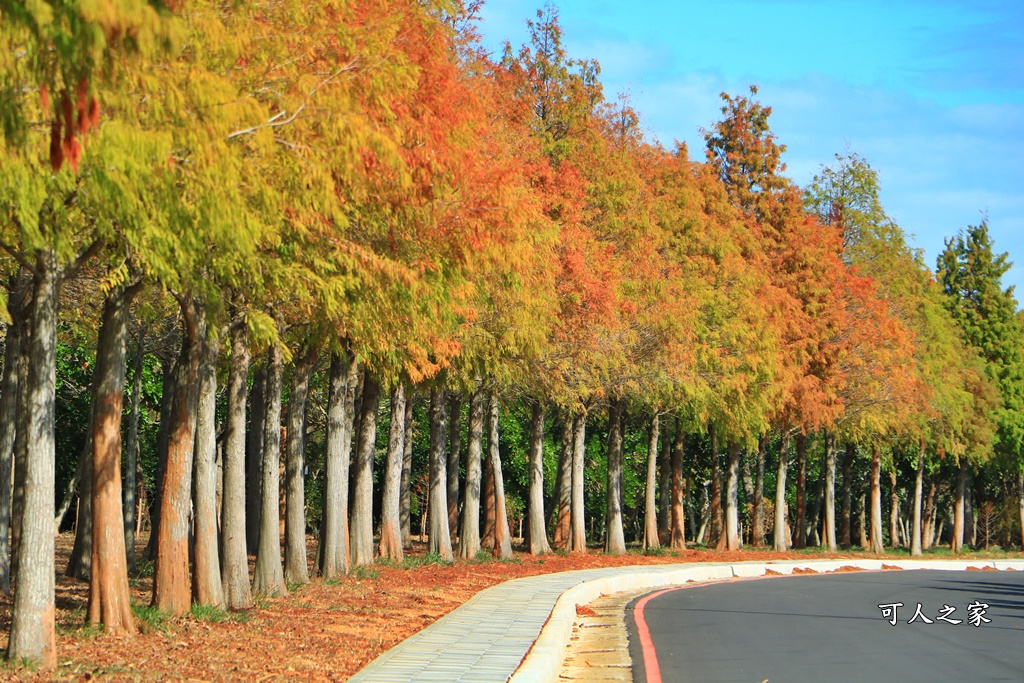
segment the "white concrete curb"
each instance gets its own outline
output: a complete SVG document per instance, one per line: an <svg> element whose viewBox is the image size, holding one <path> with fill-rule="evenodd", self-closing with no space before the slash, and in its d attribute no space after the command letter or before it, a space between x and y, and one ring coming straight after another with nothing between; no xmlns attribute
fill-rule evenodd
<svg viewBox="0 0 1024 683"><path fill-rule="evenodd" d="M563 592L556 602L549 618L529 653L510 679L510 683L557 683L566 648L571 636L577 605L587 604L603 595L648 588L669 587L694 582L701 583L737 578L763 577L768 569L783 575L792 574L795 569L808 569L818 573L832 572L842 567L855 567L866 570L881 570L885 567L907 570L926 569L951 570L981 569L1024 570L1024 561L994 560L921 560L888 558L890 559L854 559L745 562L728 564L720 563L694 563L679 569L668 571L625 574L584 582Z"/></svg>

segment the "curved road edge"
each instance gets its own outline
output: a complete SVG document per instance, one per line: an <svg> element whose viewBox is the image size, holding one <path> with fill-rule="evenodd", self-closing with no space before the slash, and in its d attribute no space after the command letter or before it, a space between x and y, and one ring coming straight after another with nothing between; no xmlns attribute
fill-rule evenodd
<svg viewBox="0 0 1024 683"><path fill-rule="evenodd" d="M888 558L881 559L804 560L727 563L699 563L680 565L678 570L657 572L634 571L583 582L563 592L552 607L551 614L526 657L510 678L510 683L556 683L570 638L577 605L587 604L603 595L648 588L652 590L689 583L706 583L741 578L763 577L768 569L780 575L790 575L796 570L811 570L817 573L833 572L845 566L877 571L885 569L902 570L931 569L958 571L970 569L1024 570L1024 560L921 560Z"/></svg>

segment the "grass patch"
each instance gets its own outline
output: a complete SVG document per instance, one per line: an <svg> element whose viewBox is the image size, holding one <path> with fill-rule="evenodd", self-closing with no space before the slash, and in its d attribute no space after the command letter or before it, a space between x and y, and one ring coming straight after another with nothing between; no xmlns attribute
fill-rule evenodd
<svg viewBox="0 0 1024 683"><path fill-rule="evenodd" d="M348 576L357 580L368 580L377 581L381 570L368 569L362 566L352 567Z"/></svg>
<svg viewBox="0 0 1024 683"><path fill-rule="evenodd" d="M335 576L334 576L323 579L323 584L330 586L337 586L341 585L341 581Z"/></svg>
<svg viewBox="0 0 1024 683"><path fill-rule="evenodd" d="M200 622L211 623L220 623L231 619L230 613L223 609L212 605L205 605L193 604L190 611L193 618Z"/></svg>
<svg viewBox="0 0 1024 683"><path fill-rule="evenodd" d="M141 606L133 603L131 608L134 616L142 632L147 633L155 631L165 632L167 628L167 622L171 616L168 613L154 606Z"/></svg>
<svg viewBox="0 0 1024 683"><path fill-rule="evenodd" d="M659 546L655 547L649 547L643 550L643 554L646 556L655 556L659 557L668 555L669 549L664 546Z"/></svg>

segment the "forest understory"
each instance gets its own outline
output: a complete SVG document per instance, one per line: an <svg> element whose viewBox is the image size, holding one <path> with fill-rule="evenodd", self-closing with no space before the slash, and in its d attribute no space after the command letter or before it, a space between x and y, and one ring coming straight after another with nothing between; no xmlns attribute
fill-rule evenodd
<svg viewBox="0 0 1024 683"><path fill-rule="evenodd" d="M184 617L169 620L148 607L152 592L152 578L146 570L130 581L139 632L134 638L108 634L85 623L89 584L63 575L74 540L72 532L57 537L56 616L60 657L56 672L44 673L10 663L0 670L0 681L280 681L345 681L378 656L455 609L480 591L507 580L547 573L605 567L693 562L715 562L782 559L878 558L874 554L854 550L833 554L818 548L783 553L748 547L734 552L699 549L644 555L637 548L622 556L611 556L594 550L587 554L561 553L533 556L517 549L511 562L483 557L477 561L458 560L451 565L426 560L426 543L414 539L414 548L400 568L381 563L356 569L346 576L294 586L287 597L259 600L253 609L236 613L200 607ZM0 646L5 647L11 612L11 598L0 595ZM1024 553L997 551L964 552L959 559L1024 558ZM949 548L938 547L925 554L927 558L946 556ZM893 549L885 556L895 560L907 553ZM148 538L141 537L137 549L141 558ZM315 538L307 538L311 558L315 552Z"/></svg>

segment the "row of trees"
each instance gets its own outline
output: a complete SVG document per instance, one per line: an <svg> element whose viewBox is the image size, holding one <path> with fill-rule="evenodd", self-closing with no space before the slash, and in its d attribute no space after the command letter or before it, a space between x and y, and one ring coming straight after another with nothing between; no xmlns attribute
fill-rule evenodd
<svg viewBox="0 0 1024 683"><path fill-rule="evenodd" d="M596 63L567 56L553 6L537 12L530 44L493 58L482 51L473 30L474 7L450 1L211 3L0 2L0 203L8 319L0 403L0 528L12 527L12 548L0 547L6 583L12 557L17 575L8 657L54 666L55 404L59 337L95 338L87 435L77 473L80 500L73 572L90 577L89 621L132 633L127 569L133 560L146 358L160 363L152 522L153 605L178 615L197 603L247 608L254 592L277 595L309 576L305 532L317 530L316 571L325 577L382 557L399 561L408 543L420 467L428 549L448 560L489 548L502 557L512 553L501 432L503 403L527 415L524 489L528 551L585 550L598 518L606 552L625 553L627 464L628 416L645 424L642 546L685 547L687 506L707 469L709 540L737 549L744 517L754 544L763 544L769 525L777 549L803 545L818 517L807 512L808 442L821 434L821 541L834 550L851 528L836 519L837 453L844 451L842 520L850 520L851 470L858 446L870 455L866 540L882 551L881 468L914 451L913 549L921 552L922 487L929 464L955 462L953 548L961 545L968 464L996 455L1019 489L1024 428L1024 327L983 224L949 241L935 278L879 204L876 173L857 155L839 156L803 191L787 178L768 109L751 96L723 96L722 119L705 131L707 162L646 140L627 100L605 100ZM603 515L586 505L595 442L587 429L602 425ZM756 464L746 512L739 507L742 463ZM129 332L133 335L131 405L124 405ZM416 463L416 406L420 409L423 463ZM787 491L795 490L795 519L787 520ZM793 449L797 485L786 483ZM763 499L774 474L774 506ZM308 515L314 490L320 519ZM257 555L250 583L246 553Z"/></svg>

